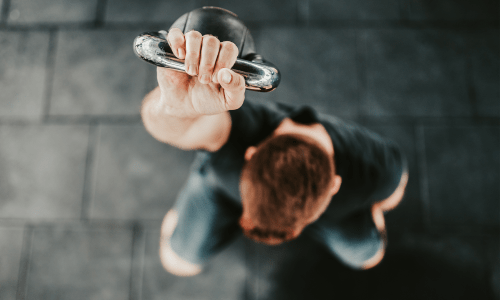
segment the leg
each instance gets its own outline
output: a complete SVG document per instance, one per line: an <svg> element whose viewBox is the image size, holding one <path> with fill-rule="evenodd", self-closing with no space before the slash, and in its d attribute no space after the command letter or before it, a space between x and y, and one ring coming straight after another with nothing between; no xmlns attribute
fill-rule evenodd
<svg viewBox="0 0 500 300"><path fill-rule="evenodd" d="M385 231L381 232L376 228L371 209L367 209L353 214L341 221L336 223L329 222L325 219L321 219L307 227L305 232L324 246L343 263L355 269L366 269L373 266L380 261L385 251L386 242Z"/></svg>
<svg viewBox="0 0 500 300"><path fill-rule="evenodd" d="M394 209L401 201L403 197L404 193L408 180L408 173L404 172L401 178L400 182L398 186L391 196L384 200L373 205L371 210L374 223L381 236L383 237L384 247L380 248L378 252L371 258L366 261L363 266L363 269L368 269L373 267L380 263L385 253L385 249L387 244L387 238L384 215L384 212Z"/></svg>
<svg viewBox="0 0 500 300"><path fill-rule="evenodd" d="M194 168L192 173L180 194L173 209L169 211L165 217L162 225L160 243L160 257L162 264L166 270L175 275L182 276L191 276L200 273L204 263L230 243L241 231L238 225L238 220L241 214L241 207L236 206L234 202L212 185L207 175Z"/></svg>
<svg viewBox="0 0 500 300"><path fill-rule="evenodd" d="M170 245L170 239L176 227L178 220L178 215L176 210L171 209L166 215L163 220L161 228L160 239L160 245L159 254L161 263L165 270L174 275L183 277L188 276L193 276L199 274L202 270L202 265L194 264L183 259L178 256L172 249Z"/></svg>
<svg viewBox="0 0 500 300"><path fill-rule="evenodd" d="M316 222L307 227L305 232L325 246L344 263L352 268L365 270L376 266L382 259L385 253L387 242L387 237L385 225L384 212L393 209L401 202L408 179L408 173L404 171L398 186L391 196L384 200L376 203L368 209L355 213L340 221L336 222L332 222L325 218L321 218Z"/></svg>
<svg viewBox="0 0 500 300"><path fill-rule="evenodd" d="M374 206L378 206L383 212L392 210L393 209L400 203L403 197L408 180L408 174L407 172L403 172L400 182L398 186L391 196L390 196L386 199L376 203Z"/></svg>

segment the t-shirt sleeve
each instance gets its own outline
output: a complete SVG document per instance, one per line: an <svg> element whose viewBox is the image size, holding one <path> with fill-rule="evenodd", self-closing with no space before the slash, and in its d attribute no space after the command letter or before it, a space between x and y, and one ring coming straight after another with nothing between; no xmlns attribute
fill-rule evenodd
<svg viewBox="0 0 500 300"><path fill-rule="evenodd" d="M231 121L232 122L230 135L227 144L238 147L245 148L256 145L272 133L286 116L286 112L281 109L278 104L272 102L261 104L255 103L250 100L246 100L239 109L230 111Z"/></svg>
<svg viewBox="0 0 500 300"><path fill-rule="evenodd" d="M369 175L372 175L368 178L374 182L374 190L369 199L370 203L378 202L386 199L393 194L400 182L403 173L407 169L405 156L399 146L394 142L389 140L385 140L378 136L374 143L375 143L373 155L372 157L366 157L366 162L370 169Z"/></svg>
<svg viewBox="0 0 500 300"><path fill-rule="evenodd" d="M396 189L403 173L407 170L406 158L400 147L394 142L379 135L361 126L347 123L331 117L328 122L324 124L334 143L336 171L342 178L341 188L332 201L338 202L339 213L348 213L388 198Z"/></svg>

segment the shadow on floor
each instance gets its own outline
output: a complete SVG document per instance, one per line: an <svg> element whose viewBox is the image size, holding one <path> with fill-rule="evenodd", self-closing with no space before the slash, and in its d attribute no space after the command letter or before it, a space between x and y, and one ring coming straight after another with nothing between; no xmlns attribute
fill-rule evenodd
<svg viewBox="0 0 500 300"><path fill-rule="evenodd" d="M401 248L389 251L382 262L374 268L366 271L357 271L349 269L323 251L315 257L300 255L284 264L273 273L270 279L274 282L272 290L265 298L270 300L293 299L401 299L409 300L416 299L420 300L445 299L495 299L488 281L478 277L475 272L443 262L443 258L423 251ZM301 253L306 254L308 250Z"/></svg>

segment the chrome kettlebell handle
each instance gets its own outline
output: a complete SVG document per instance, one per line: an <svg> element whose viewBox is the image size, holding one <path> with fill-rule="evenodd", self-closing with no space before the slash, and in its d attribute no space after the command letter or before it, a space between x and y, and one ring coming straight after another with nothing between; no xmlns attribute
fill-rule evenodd
<svg viewBox="0 0 500 300"><path fill-rule="evenodd" d="M133 48L136 55L147 62L157 66L171 69L185 73L185 67L184 60L177 58L173 53L166 39L167 31L161 31L159 32L146 32L140 35L135 38ZM250 54L250 60L238 58L232 68L233 71L243 76L245 80L246 89L263 92L268 92L276 89L280 82L280 74L278 69L270 63L263 60L262 57L256 54Z"/></svg>

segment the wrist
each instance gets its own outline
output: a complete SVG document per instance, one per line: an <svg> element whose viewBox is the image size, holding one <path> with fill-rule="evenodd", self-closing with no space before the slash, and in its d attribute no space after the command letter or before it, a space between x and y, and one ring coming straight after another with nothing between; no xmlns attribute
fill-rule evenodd
<svg viewBox="0 0 500 300"><path fill-rule="evenodd" d="M156 98L151 102L150 111L154 114L172 118L187 119L196 119L203 115L202 114L195 112L191 106L190 101L184 100L186 99L180 100L176 99L172 100L172 96L164 93L160 92Z"/></svg>

